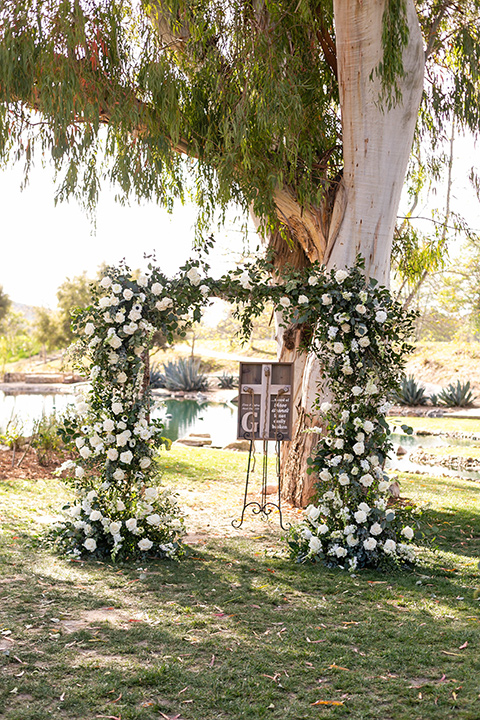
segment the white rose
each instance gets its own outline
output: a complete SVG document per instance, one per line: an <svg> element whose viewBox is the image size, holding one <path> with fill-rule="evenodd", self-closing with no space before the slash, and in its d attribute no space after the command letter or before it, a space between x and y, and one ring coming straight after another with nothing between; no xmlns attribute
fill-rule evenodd
<svg viewBox="0 0 480 720"><path fill-rule="evenodd" d="M347 550L344 548L340 546L337 546L335 549L335 553L338 558L345 557L347 554Z"/></svg>
<svg viewBox="0 0 480 720"><path fill-rule="evenodd" d="M103 428L106 432L110 432L114 430L115 426L114 420L110 419L105 419L103 423Z"/></svg>
<svg viewBox="0 0 480 720"><path fill-rule="evenodd" d="M75 443L77 447L78 451L79 450L85 445L85 439L82 437L78 437L77 439L76 437Z"/></svg>
<svg viewBox="0 0 480 720"><path fill-rule="evenodd" d="M319 281L317 277L313 276L310 276L308 280L308 284L311 286L315 286L317 285Z"/></svg>
<svg viewBox="0 0 480 720"><path fill-rule="evenodd" d="M328 525L324 524L318 525L317 532L322 535L328 533L329 529Z"/></svg>
<svg viewBox="0 0 480 720"><path fill-rule="evenodd" d="M137 284L141 287L147 287L148 285L148 278L143 274L139 276L137 280Z"/></svg>
<svg viewBox="0 0 480 720"><path fill-rule="evenodd" d="M113 474L113 478L118 481L119 481L123 480L125 476L125 472L122 469L118 468L117 468ZM116 451L113 452L117 452L117 456L118 456L118 452Z"/></svg>
<svg viewBox="0 0 480 720"><path fill-rule="evenodd" d="M129 531L132 532L137 528L137 522L136 518L129 518L125 523L126 526Z"/></svg>
<svg viewBox="0 0 480 720"><path fill-rule="evenodd" d="M376 313L375 318L378 323L383 323L386 321L387 317L387 313L383 310L378 310Z"/></svg>
<svg viewBox="0 0 480 720"><path fill-rule="evenodd" d="M298 301L301 304L308 304L309 302L309 301L308 297L302 294L302 295L299 296Z"/></svg>
<svg viewBox="0 0 480 720"><path fill-rule="evenodd" d="M160 283L156 282L152 285L151 290L151 292L155 295L157 296L160 295L163 290L163 286Z"/></svg>
<svg viewBox="0 0 480 720"><path fill-rule="evenodd" d="M358 543L358 538L356 538L353 534L349 534L346 539L347 544L351 547L355 547Z"/></svg>
<svg viewBox="0 0 480 720"><path fill-rule="evenodd" d="M171 298L167 297L166 297L159 301L155 304L155 308L159 311L163 311L172 306L173 306L173 302Z"/></svg>
<svg viewBox="0 0 480 720"><path fill-rule="evenodd" d="M109 297L102 297L99 301L99 303L98 304L101 309L104 309L110 307L111 304L110 299Z"/></svg>
<svg viewBox="0 0 480 720"><path fill-rule="evenodd" d="M331 473L327 470L329 469L323 469L319 474L320 479L324 480L322 481L327 481L331 479Z"/></svg>
<svg viewBox="0 0 480 720"><path fill-rule="evenodd" d="M153 526L158 526L160 523L161 519L159 515L157 514L153 514L148 516L147 516L146 520L148 524L152 525Z"/></svg>
<svg viewBox="0 0 480 720"><path fill-rule="evenodd" d="M376 385L372 382L374 381L369 380L367 383L365 390L366 394L371 395L378 393L378 389Z"/></svg>
<svg viewBox="0 0 480 720"><path fill-rule="evenodd" d="M83 544L86 549L91 552L92 552L96 549L97 545L95 539L91 538L87 538L84 542Z"/></svg>
<svg viewBox="0 0 480 720"><path fill-rule="evenodd" d="M320 407L320 411L323 413L327 413L332 407L332 404L328 402L323 402Z"/></svg>
<svg viewBox="0 0 480 720"><path fill-rule="evenodd" d="M374 427L374 425L371 421L367 420L363 422L363 427L365 431L365 432L369 433L373 431Z"/></svg>
<svg viewBox="0 0 480 720"><path fill-rule="evenodd" d="M344 351L344 347L343 343L337 342L335 342L333 346L333 350L335 354L342 354Z"/></svg>
<svg viewBox="0 0 480 720"><path fill-rule="evenodd" d="M153 542L148 539L148 538L144 538L138 542L137 545L138 546L140 550L144 551L148 550L153 546Z"/></svg>
<svg viewBox="0 0 480 720"><path fill-rule="evenodd" d="M87 336L89 336L93 335L95 331L95 327L93 323L91 322L87 322L85 326L85 327L84 331Z"/></svg>
<svg viewBox="0 0 480 720"><path fill-rule="evenodd" d="M118 512L121 512L125 510L126 508L126 507L122 500L118 500L116 504L116 508Z"/></svg>
<svg viewBox="0 0 480 720"><path fill-rule="evenodd" d="M358 505L358 509L363 511L368 514L369 513L371 508L370 508L368 504L364 502L363 502Z"/></svg>
<svg viewBox="0 0 480 720"><path fill-rule="evenodd" d="M371 474L368 473L363 475L360 478L360 483L365 487L370 487L372 484L374 479L373 478Z"/></svg>
<svg viewBox="0 0 480 720"><path fill-rule="evenodd" d="M153 500L157 498L158 492L157 488L153 487L147 487L144 492L144 498L148 500Z"/></svg>
<svg viewBox="0 0 480 720"><path fill-rule="evenodd" d="M117 415L123 412L123 407L122 403L118 402L114 402L113 404L112 402L112 412L116 415Z"/></svg>
<svg viewBox="0 0 480 720"><path fill-rule="evenodd" d="M101 280L99 284L102 288L106 289L110 287L112 283L112 282L111 278L108 276L104 276Z"/></svg>
<svg viewBox="0 0 480 720"><path fill-rule="evenodd" d="M141 319L142 315L141 311L140 311L136 309L132 309L129 314L128 316L131 321L137 321Z"/></svg>
<svg viewBox="0 0 480 720"><path fill-rule="evenodd" d="M101 520L102 516L101 512L97 510L92 510L92 511L89 516L89 519L93 521L96 521Z"/></svg>
<svg viewBox="0 0 480 720"><path fill-rule="evenodd" d="M354 396L358 396L363 392L362 388L358 386L354 386L352 389L352 393Z"/></svg>
<svg viewBox="0 0 480 720"><path fill-rule="evenodd" d="M315 536L312 536L309 540L309 547L310 551L314 553L318 553L322 548L322 544L319 538Z"/></svg>
<svg viewBox="0 0 480 720"><path fill-rule="evenodd" d="M142 457L140 460L140 465L141 469L145 469L149 467L151 463L151 458L147 457Z"/></svg>
<svg viewBox="0 0 480 720"><path fill-rule="evenodd" d="M70 507L68 511L69 515L72 517L79 517L81 514L82 510L82 506L80 505L75 505L71 507Z"/></svg>
<svg viewBox="0 0 480 720"><path fill-rule="evenodd" d="M348 276L348 272L342 269L337 271L335 274L335 280L339 283L343 282Z"/></svg>
<svg viewBox="0 0 480 720"><path fill-rule="evenodd" d="M384 542L383 547L383 549L386 554L392 554L396 549L396 542L392 539L388 539Z"/></svg>
<svg viewBox="0 0 480 720"><path fill-rule="evenodd" d="M81 467L76 467L75 472L75 476L80 479L84 477L85 473L85 470Z"/></svg>
<svg viewBox="0 0 480 720"><path fill-rule="evenodd" d="M130 464L133 458L133 455L131 451L126 451L120 454L120 462L124 463L125 464Z"/></svg>
<svg viewBox="0 0 480 720"><path fill-rule="evenodd" d="M350 484L350 480L348 474L346 473L341 473L338 478L339 484L343 486Z"/></svg>
<svg viewBox="0 0 480 720"><path fill-rule="evenodd" d="M125 372L124 373L123 371L118 374L117 379L119 383L124 384L126 381L127 383L128 378Z"/></svg>
<svg viewBox="0 0 480 720"><path fill-rule="evenodd" d="M122 432L116 436L116 443L117 447L124 447L126 444L128 440L129 436L129 434L125 432Z"/></svg>
<svg viewBox="0 0 480 720"><path fill-rule="evenodd" d="M367 519L367 515L363 510L359 510L353 514L356 522L360 524L365 522Z"/></svg>
<svg viewBox="0 0 480 720"><path fill-rule="evenodd" d="M381 525L377 522L376 522L371 526L370 530L370 534L376 536L381 534L382 533L382 529Z"/></svg>
<svg viewBox="0 0 480 720"><path fill-rule="evenodd" d="M363 545L366 550L374 550L377 545L377 542L375 538L371 537L367 538L369 539L364 540Z"/></svg>
<svg viewBox="0 0 480 720"><path fill-rule="evenodd" d="M364 314L365 314L367 310L365 306L362 304L358 304L355 308L358 313L363 315Z"/></svg>
<svg viewBox="0 0 480 720"><path fill-rule="evenodd" d="M279 302L282 307L286 309L287 308L290 306L291 302L289 298L285 296L281 298L280 298Z"/></svg>
<svg viewBox="0 0 480 720"><path fill-rule="evenodd" d="M368 337L361 337L358 341L359 346L360 346L364 348L369 346L370 345L370 341Z"/></svg>
<svg viewBox="0 0 480 720"><path fill-rule="evenodd" d="M355 443L353 447L352 446L353 451L356 455L360 455L364 453L365 449L364 443L362 442L358 442L356 443Z"/></svg>
<svg viewBox="0 0 480 720"><path fill-rule="evenodd" d="M414 535L414 533L413 529L409 526L405 526L401 531L401 535L402 535L409 540L413 539Z"/></svg>
<svg viewBox="0 0 480 720"><path fill-rule="evenodd" d="M383 493L389 490L390 482L388 481L382 480L384 481L379 482L378 488L379 492Z"/></svg>
<svg viewBox="0 0 480 720"><path fill-rule="evenodd" d="M116 461L118 458L118 450L114 448L109 448L111 449L108 449L106 454L107 454L108 459L112 461Z"/></svg>
<svg viewBox="0 0 480 720"><path fill-rule="evenodd" d="M201 277L196 267L192 267L186 274L187 278L188 278L192 285L197 286L199 285L201 281Z"/></svg>
<svg viewBox="0 0 480 720"><path fill-rule="evenodd" d="M317 520L320 515L320 511L318 507L317 507L312 504L311 504L307 507L306 512L306 514L309 520L313 522Z"/></svg>
<svg viewBox="0 0 480 720"><path fill-rule="evenodd" d="M332 304L332 299L330 295L328 294L323 294L321 300L322 298L322 304L327 306Z"/></svg>
<svg viewBox="0 0 480 720"><path fill-rule="evenodd" d="M123 295L124 299L128 301L132 298L134 293L129 289L128 288L123 291Z"/></svg>
<svg viewBox="0 0 480 720"><path fill-rule="evenodd" d="M83 446L80 450L79 452L81 456L85 459L87 459L92 455L92 451L87 446Z"/></svg>
<svg viewBox="0 0 480 720"><path fill-rule="evenodd" d="M110 346L115 349L117 349L121 347L122 343L121 339L116 335L112 335L107 341Z"/></svg>
<svg viewBox="0 0 480 720"><path fill-rule="evenodd" d="M110 522L109 531L112 535L114 535L120 532L122 525L122 521L116 521L111 523Z"/></svg>

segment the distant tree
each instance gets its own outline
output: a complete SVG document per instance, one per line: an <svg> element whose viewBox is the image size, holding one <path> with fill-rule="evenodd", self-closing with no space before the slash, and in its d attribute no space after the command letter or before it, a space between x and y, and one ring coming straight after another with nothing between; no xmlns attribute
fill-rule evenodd
<svg viewBox="0 0 480 720"><path fill-rule="evenodd" d="M46 362L46 356L47 352L59 346L61 342L59 323L59 314L53 311L43 307L37 307L35 310L34 333L34 337L42 346L43 361Z"/></svg>
<svg viewBox="0 0 480 720"><path fill-rule="evenodd" d="M6 316L9 310L11 305L11 301L8 295L4 292L3 288L0 284L0 327L2 322Z"/></svg>
<svg viewBox="0 0 480 720"><path fill-rule="evenodd" d="M88 278L85 271L81 274L72 278L68 278L60 285L57 291L58 307L59 318L58 323L58 342L65 347L74 342L75 336L71 328L71 319L72 311L78 307L85 308L91 303L92 297L90 286L93 281Z"/></svg>

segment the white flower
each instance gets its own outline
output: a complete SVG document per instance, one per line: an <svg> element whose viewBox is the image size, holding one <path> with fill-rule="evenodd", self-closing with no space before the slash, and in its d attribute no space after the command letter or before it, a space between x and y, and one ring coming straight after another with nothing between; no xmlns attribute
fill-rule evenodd
<svg viewBox="0 0 480 720"><path fill-rule="evenodd" d="M71 517L79 517L81 514L82 510L82 506L80 505L74 505L69 508L68 513Z"/></svg>
<svg viewBox="0 0 480 720"><path fill-rule="evenodd" d="M367 519L367 514L362 510L357 510L354 514L355 521L360 524L365 522Z"/></svg>
<svg viewBox="0 0 480 720"><path fill-rule="evenodd" d="M157 514L153 514L148 516L147 516L146 520L148 524L152 525L153 526L158 526L160 523L161 519L159 515Z"/></svg>
<svg viewBox="0 0 480 720"><path fill-rule="evenodd" d="M396 548L396 542L392 539L387 539L384 543L383 545L383 549L386 554L391 554L395 552Z"/></svg>
<svg viewBox="0 0 480 720"><path fill-rule="evenodd" d="M368 473L363 475L360 478L360 483L365 487L370 487L372 484L374 479L372 475Z"/></svg>
<svg viewBox="0 0 480 720"><path fill-rule="evenodd" d="M83 446L80 450L79 452L81 456L85 459L87 459L92 455L92 451L87 446Z"/></svg>
<svg viewBox="0 0 480 720"><path fill-rule="evenodd" d="M341 438L337 438L335 441L334 445L335 449L343 449L344 445L344 440Z"/></svg>
<svg viewBox="0 0 480 720"><path fill-rule="evenodd" d="M356 385L352 389L352 393L354 396L358 396L363 392L362 388Z"/></svg>
<svg viewBox="0 0 480 720"><path fill-rule="evenodd" d="M201 281L201 277L196 267L193 267L189 269L189 270L186 274L187 278L188 278L192 285L197 286L199 285Z"/></svg>
<svg viewBox="0 0 480 720"><path fill-rule="evenodd" d="M287 308L290 306L291 302L289 298L285 296L281 298L280 298L279 302L280 304L283 308Z"/></svg>
<svg viewBox="0 0 480 720"><path fill-rule="evenodd" d="M76 467L75 472L75 476L80 479L84 477L85 473L85 470L81 467Z"/></svg>
<svg viewBox="0 0 480 720"><path fill-rule="evenodd" d="M133 297L134 293L130 289L126 288L123 292L123 295L124 299L128 301Z"/></svg>
<svg viewBox="0 0 480 720"><path fill-rule="evenodd" d="M148 550L153 546L153 542L148 539L148 538L144 538L138 542L137 545L138 546L140 550L144 551Z"/></svg>
<svg viewBox="0 0 480 720"><path fill-rule="evenodd" d="M308 280L308 284L311 286L315 286L317 285L319 281L317 277L313 276L310 276Z"/></svg>
<svg viewBox="0 0 480 720"><path fill-rule="evenodd" d="M374 384L372 380L368 380L365 390L365 391L367 395L373 395L377 393L378 393L378 389L376 385Z"/></svg>
<svg viewBox="0 0 480 720"><path fill-rule="evenodd" d="M161 312L167 309L168 308L173 306L173 301L170 297L166 297L156 303L155 306L156 309Z"/></svg>
<svg viewBox="0 0 480 720"><path fill-rule="evenodd" d="M131 451L126 451L120 454L120 462L124 463L125 464L130 464L133 458L133 455Z"/></svg>
<svg viewBox="0 0 480 720"><path fill-rule="evenodd" d="M414 533L413 529L409 526L405 526L401 531L401 535L402 535L409 540L410 540L414 537Z"/></svg>
<svg viewBox="0 0 480 720"><path fill-rule="evenodd" d="M148 278L143 274L137 278L137 284L141 287L147 287L148 285Z"/></svg>
<svg viewBox="0 0 480 720"><path fill-rule="evenodd" d="M106 432L110 432L114 430L115 426L115 424L113 420L107 418L103 423L103 428Z"/></svg>
<svg viewBox="0 0 480 720"><path fill-rule="evenodd" d="M327 306L332 304L332 299L330 295L328 294L322 294L321 301L322 299L322 304Z"/></svg>
<svg viewBox="0 0 480 720"><path fill-rule="evenodd" d="M317 520L320 515L320 509L314 505L310 504L307 508L306 510L306 514L309 520L313 522Z"/></svg>
<svg viewBox="0 0 480 720"><path fill-rule="evenodd" d="M335 549L335 553L338 558L345 557L347 554L347 550L344 548L340 546L337 546Z"/></svg>
<svg viewBox="0 0 480 720"><path fill-rule="evenodd" d="M99 284L102 288L107 289L111 286L112 282L111 278L108 276L104 276L99 283Z"/></svg>
<svg viewBox="0 0 480 720"><path fill-rule="evenodd" d="M348 276L348 272L342 269L339 269L335 274L335 278L336 282L340 283L344 281Z"/></svg>
<svg viewBox="0 0 480 720"><path fill-rule="evenodd" d="M85 326L85 330L84 330L86 335L89 336L93 335L95 331L95 327L93 323L92 322L88 322Z"/></svg>
<svg viewBox="0 0 480 720"><path fill-rule="evenodd" d="M117 415L123 412L123 407L122 403L118 402L113 402L112 405L112 412L116 415ZM112 431L114 426L112 422L112 429L111 427Z"/></svg>
<svg viewBox="0 0 480 720"><path fill-rule="evenodd" d="M140 460L140 465L141 469L145 469L149 467L151 463L151 458L147 457L142 457Z"/></svg>
<svg viewBox="0 0 480 720"><path fill-rule="evenodd" d="M335 354L342 354L344 351L344 347L343 343L337 342L335 342L333 346L333 350Z"/></svg>
<svg viewBox="0 0 480 720"><path fill-rule="evenodd" d="M326 534L329 530L328 525L324 524L322 524L318 526L317 531L320 534ZM326 513L324 514L328 514L330 513Z"/></svg>
<svg viewBox="0 0 480 720"><path fill-rule="evenodd" d="M121 339L116 335L112 335L107 341L110 346L115 349L117 349L121 347L122 343Z"/></svg>
<svg viewBox="0 0 480 720"><path fill-rule="evenodd" d="M129 313L128 318L132 321L134 321L132 323L141 319L142 315L141 311L135 308L133 308Z"/></svg>
<svg viewBox="0 0 480 720"><path fill-rule="evenodd" d="M341 473L338 477L339 484L343 486L350 484L350 480L348 474L346 473Z"/></svg>
<svg viewBox="0 0 480 720"><path fill-rule="evenodd" d="M199 289L201 294L205 297L209 294L210 290L208 286L206 285L201 285Z"/></svg>
<svg viewBox="0 0 480 720"><path fill-rule="evenodd" d="M100 299L98 304L101 309L104 309L110 307L111 303L110 301L110 297L106 296L108 297L103 297Z"/></svg>
<svg viewBox="0 0 480 720"><path fill-rule="evenodd" d="M377 545L377 542L375 538L371 537L367 538L369 539L364 540L363 545L366 550L374 550Z"/></svg>
<svg viewBox="0 0 480 720"><path fill-rule="evenodd" d="M363 347L364 348L369 346L370 345L370 341L368 337L364 336L366 337L361 337L358 341L359 346Z"/></svg>
<svg viewBox="0 0 480 720"><path fill-rule="evenodd" d="M309 547L310 551L314 553L318 553L322 548L322 544L319 538L315 536L312 536L309 540Z"/></svg>
<svg viewBox="0 0 480 720"><path fill-rule="evenodd" d="M360 455L364 453L365 449L364 443L362 442L358 442L353 445L352 449L353 451L356 455Z"/></svg>
<svg viewBox="0 0 480 720"><path fill-rule="evenodd" d="M82 437L78 437L77 439L76 437L75 443L77 447L78 451L79 450L85 445L85 439Z"/></svg>
<svg viewBox="0 0 480 720"><path fill-rule="evenodd" d="M113 474L113 478L118 481L119 481L123 480L125 476L125 472L121 469L117 468ZM117 452L117 458L118 456L118 452L114 450L114 452Z"/></svg>
<svg viewBox="0 0 480 720"><path fill-rule="evenodd" d="M84 542L83 544L86 549L91 552L92 552L96 549L97 545L95 539L91 538L87 538Z"/></svg>
<svg viewBox="0 0 480 720"><path fill-rule="evenodd" d="M341 326L341 330L345 333L347 333L351 331L351 327L350 324L346 323L342 323Z"/></svg>
<svg viewBox="0 0 480 720"><path fill-rule="evenodd" d="M123 447L126 445L130 435L130 431L124 431L116 436L116 443L117 447Z"/></svg>
<svg viewBox="0 0 480 720"><path fill-rule="evenodd" d="M250 281L250 278L248 270L244 270L240 276L239 281L243 289L250 290L252 289L252 285Z"/></svg>
<svg viewBox="0 0 480 720"><path fill-rule="evenodd" d="M121 284L119 283L114 283L111 288L113 293L118 294L121 292L122 288Z"/></svg>
<svg viewBox="0 0 480 720"><path fill-rule="evenodd" d="M118 374L117 379L119 383L123 384L127 382L128 378L125 372L124 373L123 371Z"/></svg>
<svg viewBox="0 0 480 720"><path fill-rule="evenodd" d="M308 304L309 302L309 301L308 297L302 294L302 295L299 296L298 301L301 304Z"/></svg>
<svg viewBox="0 0 480 720"><path fill-rule="evenodd" d="M357 306L356 304L355 310L360 314L365 314L367 310L365 306L362 304L358 304Z"/></svg>
<svg viewBox="0 0 480 720"><path fill-rule="evenodd" d="M369 420L365 420L363 424L363 427L366 433L368 433L372 432L374 428L374 424L370 421Z"/></svg>
<svg viewBox="0 0 480 720"><path fill-rule="evenodd" d="M359 541L358 540L353 534L349 534L346 538L346 540L347 544L351 547L353 547L357 545Z"/></svg>
<svg viewBox="0 0 480 720"><path fill-rule="evenodd" d="M368 504L364 502L363 502L358 505L358 509L363 511L368 514L369 513L371 508L370 508Z"/></svg>
<svg viewBox="0 0 480 720"><path fill-rule="evenodd" d="M118 512L121 512L125 510L126 508L126 507L122 500L118 500L116 504L116 508Z"/></svg>
<svg viewBox="0 0 480 720"><path fill-rule="evenodd" d="M116 521L111 523L110 522L109 531L112 535L114 535L120 532L122 526L122 522L120 521Z"/></svg>
<svg viewBox="0 0 480 720"><path fill-rule="evenodd" d="M137 527L137 522L136 518L129 518L125 523L126 526L129 531L133 532Z"/></svg>
<svg viewBox="0 0 480 720"><path fill-rule="evenodd" d="M378 323L382 323L386 321L387 317L387 313L383 310L378 310L375 315L375 319Z"/></svg>
<svg viewBox="0 0 480 720"><path fill-rule="evenodd" d="M312 533L309 528L305 527L301 530L301 533L300 533L303 539L308 540L312 537Z"/></svg>
<svg viewBox="0 0 480 720"><path fill-rule="evenodd" d="M332 407L332 404L328 402L323 402L320 407L320 411L323 413L327 413Z"/></svg>
<svg viewBox="0 0 480 720"><path fill-rule="evenodd" d="M93 521L97 521L102 519L102 515L100 511L96 510L92 510L92 511L89 516L89 519Z"/></svg>
<svg viewBox="0 0 480 720"><path fill-rule="evenodd" d="M383 493L389 490L390 482L388 481L382 480L384 481L379 482L378 487L379 492Z"/></svg>
<svg viewBox="0 0 480 720"><path fill-rule="evenodd" d="M381 534L382 533L382 529L381 525L377 522L376 522L371 526L370 530L370 534L376 536Z"/></svg>
<svg viewBox="0 0 480 720"><path fill-rule="evenodd" d="M118 458L118 450L115 448L112 448L108 449L106 454L107 454L108 459L112 461L116 461Z"/></svg>
<svg viewBox="0 0 480 720"><path fill-rule="evenodd" d="M156 282L152 284L151 291L154 295L158 296L159 295L160 295L163 289L163 287L160 283Z"/></svg>
<svg viewBox="0 0 480 720"><path fill-rule="evenodd" d="M153 487L147 487L144 492L144 496L146 500L153 500L157 498L158 492L157 488Z"/></svg>

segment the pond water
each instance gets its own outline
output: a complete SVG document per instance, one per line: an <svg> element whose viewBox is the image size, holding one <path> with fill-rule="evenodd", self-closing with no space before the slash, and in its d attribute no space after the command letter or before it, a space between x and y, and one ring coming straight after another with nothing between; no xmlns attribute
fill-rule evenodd
<svg viewBox="0 0 480 720"><path fill-rule="evenodd" d="M183 400L167 399L158 401L152 415L163 420L165 426L164 435L173 441L190 433L210 433L213 446L223 447L236 439L237 415L237 407L230 403L199 402L195 400ZM411 452L421 447L426 449L448 445L461 447L480 446L480 442L466 439L448 438L444 436L411 436L395 432L391 436L395 449L388 461L391 469L408 472L432 472L480 481L480 472L455 470L442 466L431 466L411 462L409 458ZM27 435L31 433L35 420L52 413L60 413L75 400L72 394L30 394L6 395L0 391L0 432L4 430L10 418L19 420L22 434ZM398 457L395 452L399 444L407 450L407 455Z"/></svg>

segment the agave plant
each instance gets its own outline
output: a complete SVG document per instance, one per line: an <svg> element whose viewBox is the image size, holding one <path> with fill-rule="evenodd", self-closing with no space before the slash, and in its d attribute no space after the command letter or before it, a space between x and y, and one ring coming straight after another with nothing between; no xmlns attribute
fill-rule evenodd
<svg viewBox="0 0 480 720"><path fill-rule="evenodd" d="M217 376L219 383L219 387L222 389L232 389L237 386L238 382L238 378L234 375L223 372L221 376Z"/></svg>
<svg viewBox="0 0 480 720"><path fill-rule="evenodd" d="M166 388L165 381L165 375L161 371L158 364L152 364L150 368L150 387L155 388Z"/></svg>
<svg viewBox="0 0 480 720"><path fill-rule="evenodd" d="M180 358L174 361L164 363L163 370L164 386L167 390L174 391L202 391L208 389L208 379L206 375L200 372L200 362L190 357L186 359Z"/></svg>
<svg viewBox="0 0 480 720"><path fill-rule="evenodd" d="M425 389L417 383L412 375L403 378L398 391L394 396L393 400L403 405L413 406L426 405L427 403L428 397L425 393Z"/></svg>
<svg viewBox="0 0 480 720"><path fill-rule="evenodd" d="M465 383L457 381L456 385L451 383L438 394L438 403L445 406L452 407L467 407L472 406L474 401L476 398L471 391L469 380Z"/></svg>

